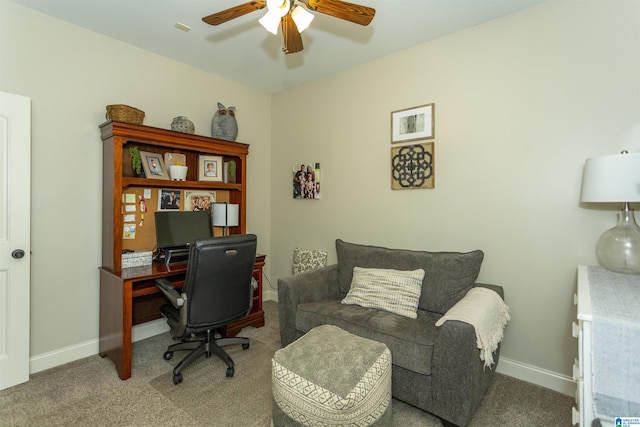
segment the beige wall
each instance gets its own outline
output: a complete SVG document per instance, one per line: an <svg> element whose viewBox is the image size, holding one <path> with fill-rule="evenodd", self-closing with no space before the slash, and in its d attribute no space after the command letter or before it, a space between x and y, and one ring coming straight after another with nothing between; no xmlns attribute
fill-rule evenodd
<svg viewBox="0 0 640 427"><path fill-rule="evenodd" d="M586 157L615 153L623 149L640 151L640 1L553 1L291 90L275 94L273 104L272 196L272 277L282 277L290 272L292 251L295 246L326 249L330 254L330 262L335 262L334 239L411 249L466 251L479 248L486 252L479 281L503 285L512 314L502 349L505 366L526 375L569 376L578 345L569 328L576 311L572 303L578 264L595 264L594 247L599 234L615 224L615 211L599 211L582 208L579 203L582 166ZM390 191L390 111L435 102L435 190ZM291 199L291 165L314 160L322 164L322 199L316 202Z"/></svg>
<svg viewBox="0 0 640 427"><path fill-rule="evenodd" d="M97 348L98 324L98 269L101 258L101 218L102 146L98 126L105 121L105 105L123 102L146 111L145 124L162 128L170 128L172 117L186 115L194 122L197 134L210 135L210 123L218 101L236 106L239 129L238 141L251 143L248 161L248 231L259 235L259 252L268 253L270 245L269 201L270 197L270 95L218 77L1 0L0 8L0 90L30 97L32 101L32 226L31 355L36 358L48 353L64 352L67 347Z"/></svg>
<svg viewBox="0 0 640 427"><path fill-rule="evenodd" d="M298 246L327 249L335 263L334 239L412 249L465 251L480 247L486 254L479 280L503 285L513 314L503 346L502 369L511 367L517 377L556 376L566 383L577 346L569 331L575 310L572 304L577 264L595 264L594 245L600 233L614 224L616 212L581 208L579 202L581 171L585 157L640 149L640 1L553 1L300 87L271 96L0 0L0 90L32 97L32 347L32 359L74 347L97 348L98 322L98 266L100 262L101 144L97 126L104 121L104 105L126 103L146 111L145 124L168 128L172 117L185 114L194 121L197 133L207 135L216 101L238 107L239 140L249 143L248 231L259 235L259 251L267 254L267 274L273 284L290 272L292 248ZM390 111L432 102L436 103L436 188L431 190L390 191ZM322 164L322 197L321 201L291 200L291 165L312 160Z"/></svg>

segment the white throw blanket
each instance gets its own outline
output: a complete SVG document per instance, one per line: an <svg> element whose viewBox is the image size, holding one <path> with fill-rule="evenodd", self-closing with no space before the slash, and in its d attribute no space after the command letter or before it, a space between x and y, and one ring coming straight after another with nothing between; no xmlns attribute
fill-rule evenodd
<svg viewBox="0 0 640 427"><path fill-rule="evenodd" d="M509 308L495 291L482 287L474 287L464 297L448 310L446 314L436 322L436 326L440 326L448 320L455 320L465 322L474 326L477 340L477 346L480 350L480 359L484 362L485 368L490 367L494 363L492 354L497 348L503 337L504 328L510 319Z"/></svg>

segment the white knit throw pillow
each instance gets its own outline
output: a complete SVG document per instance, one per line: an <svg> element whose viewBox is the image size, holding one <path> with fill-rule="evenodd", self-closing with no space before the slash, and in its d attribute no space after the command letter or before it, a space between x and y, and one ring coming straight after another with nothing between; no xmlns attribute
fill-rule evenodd
<svg viewBox="0 0 640 427"><path fill-rule="evenodd" d="M383 310L414 319L417 318L417 309L420 297L425 271L421 269L405 271L390 269L378 269L354 267L352 280L350 289L346 297L342 300L342 304L351 304Z"/></svg>

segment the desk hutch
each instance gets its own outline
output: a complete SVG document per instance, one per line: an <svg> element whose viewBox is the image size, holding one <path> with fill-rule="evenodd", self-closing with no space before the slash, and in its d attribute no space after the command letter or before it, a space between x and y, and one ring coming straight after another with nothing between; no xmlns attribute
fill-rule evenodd
<svg viewBox="0 0 640 427"><path fill-rule="evenodd" d="M183 285L186 271L186 263L168 265L156 263L142 267L122 268L122 249L141 250L151 250L155 244L155 230L152 213L157 209L156 195L160 189L174 189L181 192L192 191L215 192L216 201L239 204L239 225L229 229L230 234L244 234L246 230L246 162L249 146L245 144L140 125L113 121L108 121L99 126L103 143L103 208L102 231L102 266L100 270L100 335L99 352L102 357L108 356L114 363L121 379L128 379L131 375L131 327L160 317L159 307L167 301L156 288L154 282L156 278L167 277L177 289ZM162 157L167 152L185 154L188 171L186 181L171 181L136 177L132 167L128 147L136 146L141 151L158 154ZM264 326L264 313L262 309L262 270L265 263L265 255L257 255L254 273L258 286L254 293L253 308L247 317L227 326L224 332L227 336L234 336L245 326ZM225 162L232 160L236 163L236 177L228 182L198 181L198 164L201 155L222 157ZM137 226L135 239L123 239L125 215L134 215ZM141 212L139 206L145 192L153 196L146 200L147 213ZM137 207L135 211L125 209L126 204ZM214 229L214 235L220 235L222 230Z"/></svg>

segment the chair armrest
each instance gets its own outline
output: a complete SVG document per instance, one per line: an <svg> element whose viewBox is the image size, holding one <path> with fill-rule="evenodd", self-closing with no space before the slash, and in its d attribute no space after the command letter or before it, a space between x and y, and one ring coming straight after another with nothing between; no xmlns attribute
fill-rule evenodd
<svg viewBox="0 0 640 427"><path fill-rule="evenodd" d="M155 284L158 289L162 291L162 292L176 309L178 309L184 305L186 301L186 294L179 295L169 280L165 278L160 278L155 280Z"/></svg>
<svg viewBox="0 0 640 427"><path fill-rule="evenodd" d="M297 307L300 304L318 301L329 298L332 284L337 284L338 278L338 267L336 263L322 268L301 273L284 278L278 279L278 295L281 341L283 347L291 343L296 339L295 326Z"/></svg>

